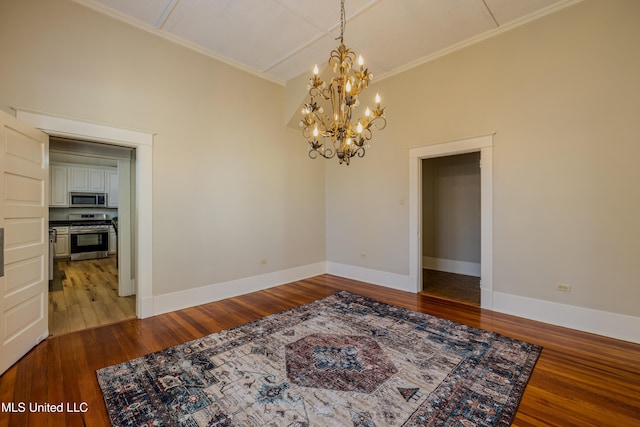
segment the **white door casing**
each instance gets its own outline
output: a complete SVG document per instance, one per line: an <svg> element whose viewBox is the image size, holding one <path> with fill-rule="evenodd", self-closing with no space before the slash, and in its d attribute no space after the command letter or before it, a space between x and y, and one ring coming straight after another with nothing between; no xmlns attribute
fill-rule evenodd
<svg viewBox="0 0 640 427"><path fill-rule="evenodd" d="M409 151L409 176L410 186L409 209L409 234L410 278L412 290L416 292L421 290L422 265L421 224L422 195L421 184L422 173L421 168L421 159L432 158L479 151L481 156L481 308L493 309L493 161L493 135L486 135L414 148Z"/></svg>
<svg viewBox="0 0 640 427"><path fill-rule="evenodd" d="M4 230L3 260L0 281L0 375L33 347L48 336L48 178L48 135L31 127L0 110L0 229Z"/></svg>
<svg viewBox="0 0 640 427"><path fill-rule="evenodd" d="M153 218L152 212L153 142L153 133L121 128L19 108L15 108L17 118L43 131L49 135L81 140L106 143L128 147L136 148L136 195L135 218L131 218L131 222L135 222L134 246L135 284L131 283L136 295L136 314L138 318L145 318L155 315L154 298L152 294L153 260L152 230ZM123 236L131 233L131 229L127 229L125 224L120 216L119 221L119 231ZM129 209L122 205L126 198L122 184L119 189L120 194L119 209ZM123 269L127 267L120 263L120 273L124 276ZM118 244L121 250L124 245L121 239Z"/></svg>

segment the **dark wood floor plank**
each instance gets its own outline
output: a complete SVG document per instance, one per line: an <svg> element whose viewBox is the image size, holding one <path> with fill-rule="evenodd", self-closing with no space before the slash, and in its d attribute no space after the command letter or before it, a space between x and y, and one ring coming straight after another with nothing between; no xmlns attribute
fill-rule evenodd
<svg viewBox="0 0 640 427"><path fill-rule="evenodd" d="M47 352L42 352L48 357L47 364L47 374L46 379L48 391L47 392L47 402L56 402L60 396L64 394L64 382L61 381L60 374L62 367L60 357L61 350L59 347L61 341L55 340L50 340L45 343L49 347ZM64 412L62 413L54 413L47 417L48 425L53 426L63 425L65 422L66 416Z"/></svg>
<svg viewBox="0 0 640 427"><path fill-rule="evenodd" d="M109 426L107 414L95 373L97 369L118 363L295 307L344 290L407 308L534 343L544 347L525 392L513 425L522 427L537 426L640 426L640 345L621 341L536 322L420 294L404 292L329 275L323 275L257 292L142 320L134 319L115 324L52 337L39 345L0 377L0 398L2 402L24 402L79 405L85 402L90 410L85 413L39 414L0 413L0 427L27 426Z"/></svg>
<svg viewBox="0 0 640 427"><path fill-rule="evenodd" d="M4 373L0 378L0 402L4 402L8 404L16 402L15 395L15 386L18 374L18 366L21 364L15 364ZM10 415L6 413L0 413L0 427L10 427Z"/></svg>

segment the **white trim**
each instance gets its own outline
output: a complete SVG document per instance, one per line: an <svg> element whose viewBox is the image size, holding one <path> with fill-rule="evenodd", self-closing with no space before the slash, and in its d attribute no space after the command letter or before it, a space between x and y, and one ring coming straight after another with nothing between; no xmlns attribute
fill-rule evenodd
<svg viewBox="0 0 640 427"><path fill-rule="evenodd" d="M14 108L17 118L38 128L46 133L61 137L82 138L90 138L94 141L105 142L128 146L145 145L152 146L154 133L115 127L103 124L89 122L67 117L49 114L27 109L19 108Z"/></svg>
<svg viewBox="0 0 640 427"><path fill-rule="evenodd" d="M153 249L152 244L152 161L153 133L114 127L109 125L95 123L23 109L15 108L17 118L51 135L76 138L96 142L106 142L116 145L136 148L136 218L136 270L135 274L137 287L136 298L136 314L138 318L145 318L154 314L152 294Z"/></svg>
<svg viewBox="0 0 640 427"><path fill-rule="evenodd" d="M403 291L413 292L409 276L393 273L349 265L332 262L327 262L327 273L338 276L360 281L383 286Z"/></svg>
<svg viewBox="0 0 640 427"><path fill-rule="evenodd" d="M631 342L640 343L640 317L631 316L585 308L491 291L483 287L481 290L482 300L492 301L493 306L492 311L498 312L544 323ZM408 276L337 263L326 262L326 273L338 276L408 292L414 292L412 278Z"/></svg>
<svg viewBox="0 0 640 427"><path fill-rule="evenodd" d="M153 26L103 5L94 0L73 0L74 2L115 19L176 44L211 58L263 79L282 86L286 86L284 81L230 58L208 49L196 43L192 42Z"/></svg>
<svg viewBox="0 0 640 427"><path fill-rule="evenodd" d="M492 158L493 134L481 136L413 148L409 152L409 288L414 292L421 291L422 263L421 222L422 201L421 174L421 159L432 158L480 151L482 166L481 171L481 308L492 309L493 269L493 165Z"/></svg>
<svg viewBox="0 0 640 427"><path fill-rule="evenodd" d="M76 3L154 35L191 50L209 57L266 80L284 86L286 82L263 71L258 70L240 62L213 51L154 26L105 6L95 0L72 0ZM377 75L376 82L392 77L424 64L478 43L568 7L579 3L584 0L564 0L508 23L489 30L453 45L417 59L390 71ZM268 71L293 55L289 54L264 69ZM366 6L349 18L351 19L371 6ZM308 42L307 46L317 41L316 39Z"/></svg>
<svg viewBox="0 0 640 427"><path fill-rule="evenodd" d="M477 277L481 277L481 264L477 263L439 258L429 257L423 256L422 259L423 260L422 264L423 268L434 270L471 276Z"/></svg>
<svg viewBox="0 0 640 427"><path fill-rule="evenodd" d="M160 295L153 297L154 315L162 314L207 303L250 293L324 274L326 270L325 262L303 266L220 283L213 284L191 289Z"/></svg>
<svg viewBox="0 0 640 427"><path fill-rule="evenodd" d="M494 311L568 328L640 344L640 317L626 315L580 307L498 292L493 292L493 299Z"/></svg>
<svg viewBox="0 0 640 427"><path fill-rule="evenodd" d="M481 307L487 309L493 309L492 293L493 289L493 181L493 134L489 140L478 141L479 144L491 144L489 145L483 145L480 150L481 154L481 277Z"/></svg>

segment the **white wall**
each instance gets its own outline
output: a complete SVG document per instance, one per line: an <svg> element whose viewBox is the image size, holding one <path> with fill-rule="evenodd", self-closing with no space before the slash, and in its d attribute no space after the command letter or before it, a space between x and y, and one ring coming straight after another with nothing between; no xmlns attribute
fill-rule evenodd
<svg viewBox="0 0 640 427"><path fill-rule="evenodd" d="M155 132L153 151L153 295L158 296L212 285L207 292L215 294L217 284L323 262L325 258L324 195L310 189L324 187L324 165L307 161L305 144L296 132L283 127L284 88L179 46L67 0L3 0L0 8L0 50L3 54L3 65L0 69L0 108L11 113L11 107L19 107L121 127ZM226 289L219 294L226 295L235 290Z"/></svg>
<svg viewBox="0 0 640 427"><path fill-rule="evenodd" d="M640 154L640 48L640 2L633 0L586 0L561 11L378 83L372 90L381 92L387 109L388 127L375 135L365 158L354 161L348 168L327 164L327 239L329 261L408 276L409 231L407 206L397 202L408 193L408 150L414 147L494 133L494 271L493 290L498 293L630 316L640 316L640 220L639 164ZM555 291L557 282L572 285L570 294ZM365 259L360 252L370 252Z"/></svg>

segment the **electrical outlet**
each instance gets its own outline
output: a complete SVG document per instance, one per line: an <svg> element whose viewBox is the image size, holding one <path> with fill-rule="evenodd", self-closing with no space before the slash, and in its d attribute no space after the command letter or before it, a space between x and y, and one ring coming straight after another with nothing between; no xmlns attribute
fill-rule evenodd
<svg viewBox="0 0 640 427"><path fill-rule="evenodd" d="M570 285L558 283L556 287L557 292L558 291L565 292L571 292L571 287Z"/></svg>

